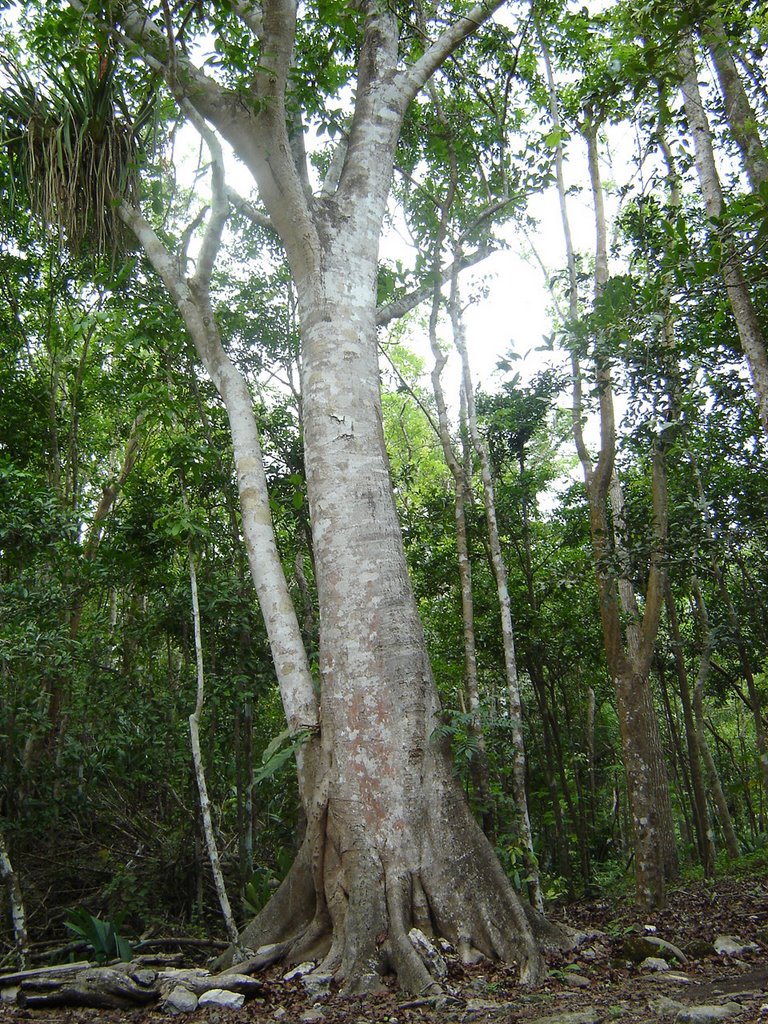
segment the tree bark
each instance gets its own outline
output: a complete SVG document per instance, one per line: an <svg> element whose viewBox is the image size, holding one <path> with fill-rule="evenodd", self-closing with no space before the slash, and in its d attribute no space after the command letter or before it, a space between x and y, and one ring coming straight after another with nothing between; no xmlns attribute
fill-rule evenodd
<svg viewBox="0 0 768 1024"><path fill-rule="evenodd" d="M645 906L661 906L665 901L665 880L678 872L669 794L658 723L648 681L650 666L658 629L664 573L662 549L667 534L666 477L663 451L659 445L653 459L654 530L657 544L651 557L644 612L640 621L635 598L607 567L611 555L615 554L614 534L607 506L614 473L616 434L610 362L600 339L595 339L594 356L600 423L600 452L594 463L584 440L581 367L576 352L572 351L574 439L584 475L590 513L590 527L606 660L615 685L628 798L634 829L635 866L637 898ZM598 166L597 125L589 114L583 126L595 215L595 299L599 299L608 280L607 240L602 187ZM569 273L569 315L574 324L578 315L578 295L574 252L567 210L565 182L562 171L562 143L559 139L556 145L556 173ZM539 31L547 75L552 119L556 130L561 126L557 94L546 42ZM622 596L630 609L628 632L622 629Z"/></svg>
<svg viewBox="0 0 768 1024"><path fill-rule="evenodd" d="M24 903L21 887L18 876L13 867L2 830L0 830L0 880L6 884L8 893L17 965L22 971L25 966L28 953L28 936Z"/></svg>
<svg viewBox="0 0 768 1024"><path fill-rule="evenodd" d="M734 829L729 807L723 791L719 775L706 736L704 713L704 688L709 674L711 663L712 640L706 606L697 580L693 580L694 607L700 634L701 652L692 702L698 745L706 768L713 799L724 836L729 856L736 861L741 855L740 846Z"/></svg>
<svg viewBox="0 0 768 1024"><path fill-rule="evenodd" d="M233 944L238 945L239 936L232 912L223 876L217 844L214 832L199 736L199 725L204 703L204 670L201 621L200 616L195 558L190 541L188 548L189 569L194 631L196 674L196 698L194 711L189 717L190 743L204 836L214 884L228 937Z"/></svg>
<svg viewBox="0 0 768 1024"><path fill-rule="evenodd" d="M317 700L298 622L281 563L273 528L260 441L250 393L245 380L224 350L210 302L209 285L213 255L209 250L217 248L227 210L218 203L207 232L208 244L201 254L196 275L187 282L179 272L178 263L166 249L140 211L123 204L119 210L121 218L134 233L174 301L200 357L224 403L229 422L238 481L243 531L250 569L267 632L288 726L295 735L305 732L316 733L318 726ZM212 146L213 166L218 177L218 188L214 184L214 193L220 201L223 189L223 171L220 151L209 132L206 139ZM309 801L309 783L305 786L301 769L299 779L303 802ZM305 751L299 755L301 765L306 759Z"/></svg>
<svg viewBox="0 0 768 1024"><path fill-rule="evenodd" d="M476 747L470 767L479 798L483 828L487 836L493 835L493 809L490 788L490 778L484 731L480 718L480 700L474 620L474 599L472 583L472 570L467 529L466 508L469 496L469 486L464 464L459 460L451 439L447 408L441 382L441 374L448 357L440 349L437 339L436 327L439 293L435 298L430 319L430 340L435 361L431 375L438 416L438 432L445 459L453 478L455 535L461 597L464 654L464 680L470 714L468 729Z"/></svg>
<svg viewBox="0 0 768 1024"><path fill-rule="evenodd" d="M696 727L693 708L682 646L677 611L671 589L667 584L665 592L665 600L674 660L677 675L684 721L696 827L697 846L705 877L711 877L714 871L715 851L710 827L706 795L701 769L701 754L699 740L699 732Z"/></svg>
<svg viewBox="0 0 768 1024"><path fill-rule="evenodd" d="M758 130L759 119L752 107L734 59L731 45L720 17L715 15L703 23L702 37L710 52L716 71L724 104L726 120L731 133L741 152L743 164L753 191L757 192L761 184L768 181L768 158Z"/></svg>
<svg viewBox="0 0 768 1024"><path fill-rule="evenodd" d="M713 229L719 238L722 249L721 273L751 377L763 429L768 433L768 351L765 338L751 298L740 255L726 225L721 222L724 206L722 189L715 159L710 128L699 90L695 55L692 42L689 37L680 45L679 60L685 109L693 139L696 165L707 215L713 223Z"/></svg>
<svg viewBox="0 0 768 1024"><path fill-rule="evenodd" d="M469 768L478 794L483 831L492 838L494 830L493 804L490 787L490 776L485 736L480 715L480 697L478 676L471 561L467 526L466 507L471 501L471 462L466 449L461 458L455 450L451 436L449 418L441 378L448 356L441 348L438 338L438 326L442 301L441 253L446 240L451 209L458 187L454 142L451 130L435 91L430 88L430 95L444 130L451 166L450 182L447 193L440 203L440 220L434 241L432 261L433 287L429 323L429 338L434 361L431 378L437 413L437 431L445 459L453 480L455 533L461 597L464 654L464 683L470 712L467 730L475 745Z"/></svg>
<svg viewBox="0 0 768 1024"><path fill-rule="evenodd" d="M485 515L491 558L491 565L495 580L500 613L507 688L508 712L512 735L512 785L520 842L528 879L529 896L534 907L541 912L543 907L538 864L535 856L526 789L526 764L522 706L506 567L501 548L493 483L488 452L478 429L473 387L463 321L460 314L460 299L457 279L454 275L451 290L450 307L454 344L461 358L464 397L470 436L480 467Z"/></svg>
<svg viewBox="0 0 768 1024"><path fill-rule="evenodd" d="M375 988L380 971L394 967L404 988L420 992L434 983L407 935L413 924L444 936L469 955L473 946L490 956L518 961L523 982L536 982L545 972L539 943L565 940L562 932L522 906L473 817L452 774L448 750L434 738L441 711L407 569L384 444L377 358L376 291L378 246L400 128L407 106L444 60L490 16L501 0L477 7L447 26L412 64L401 58L396 12L371 0L362 2L354 115L337 170L317 197L309 195L306 166L291 141L286 103L295 44L296 6L291 0L266 0L257 28L263 61L255 68L248 104L194 67L186 54L176 49L170 61L167 40L140 8L127 5L121 11L121 31L137 44L147 62L228 140L254 177L267 213L284 246L296 288L301 334L301 381L306 473L318 594L321 691L317 764L307 791L307 834L293 867L269 904L240 937L245 944L292 939L289 957L323 955L321 970L331 970L351 993ZM256 438L243 442L247 396L218 347L211 354L211 372L217 386L230 389L238 464L262 480ZM316 705L302 685L293 689L285 666L278 674L290 724L311 714ZM209 305L168 278L193 321L204 315L195 340L207 352L213 318ZM283 621L290 611L267 590L264 603ZM211 259L202 251L198 265Z"/></svg>

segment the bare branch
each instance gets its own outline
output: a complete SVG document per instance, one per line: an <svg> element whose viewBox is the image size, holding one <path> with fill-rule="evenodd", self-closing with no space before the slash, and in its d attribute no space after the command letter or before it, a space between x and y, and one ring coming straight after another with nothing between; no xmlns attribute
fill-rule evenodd
<svg viewBox="0 0 768 1024"><path fill-rule="evenodd" d="M321 196L331 196L337 189L343 168L348 148L348 141L346 136L342 136L337 143L320 192Z"/></svg>
<svg viewBox="0 0 768 1024"><path fill-rule="evenodd" d="M431 279L401 297L378 307L376 315L377 326L384 326L404 315L432 297L434 287L434 283ZM474 252L467 255L463 254L451 263L440 270L440 283L447 283L451 280L454 274L475 265L490 256L495 250L490 247L483 245Z"/></svg>
<svg viewBox="0 0 768 1024"><path fill-rule="evenodd" d="M401 109L404 110L435 72L444 62L461 44L464 40L476 32L504 4L505 0L491 0L491 2L479 4L466 15L447 28L427 50L418 61L400 73L402 85Z"/></svg>
<svg viewBox="0 0 768 1024"><path fill-rule="evenodd" d="M211 276L217 255L220 248L224 226L229 215L229 205L226 190L222 149L218 139L192 105L182 100L182 109L206 143L211 157L211 177L212 197L211 216L207 226L198 258L196 271L192 282L195 287L208 294Z"/></svg>
<svg viewBox="0 0 768 1024"><path fill-rule="evenodd" d="M264 211L260 210L250 201L246 199L230 186L226 186L226 193L229 202L236 211L246 217L253 223L258 226L270 231L275 232L276 230L270 218Z"/></svg>

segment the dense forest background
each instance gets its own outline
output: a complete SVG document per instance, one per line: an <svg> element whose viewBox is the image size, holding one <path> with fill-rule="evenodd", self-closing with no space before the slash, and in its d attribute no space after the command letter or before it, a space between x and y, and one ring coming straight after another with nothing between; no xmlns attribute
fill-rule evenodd
<svg viewBox="0 0 768 1024"><path fill-rule="evenodd" d="M768 633L768 524L765 345L768 316L768 167L765 152L768 15L754 3L646 4L510 4L460 61L448 63L406 119L392 196L389 228L407 238L400 256L383 261L380 276L381 367L387 444L406 548L459 777L506 870L522 892L537 870L546 902L631 884L634 853L623 756L617 652L647 663L681 872L695 874L766 863L768 775L765 656ZM167 289L116 210L116 193L137 204L181 269L194 267L210 191L208 154L193 143L192 170L174 163L191 145L158 81L150 92L80 14L57 4L4 5L0 172L4 198L0 272L0 833L21 885L32 941L62 939L76 909L121 922L126 934L222 934L205 848L188 732L198 679L189 565L195 566L206 687L200 744L217 842L237 921L253 916L288 870L303 829L292 737L286 730L270 650L249 572L227 418ZM313 670L318 630L308 505L305 497L295 295L280 247L254 201L231 195L231 215L210 285L222 342L252 391L279 548ZM506 352L495 375L476 387L468 372L482 339L474 325L485 298L482 256L507 249L526 252L550 290L551 329L535 371L514 372L521 353ZM341 5L329 4L316 57L320 99L311 147L319 182L328 171L330 142L347 129L343 70L352 50ZM496 549L505 569L522 715L532 861L516 808L514 771L519 755ZM596 211L595 227L542 248L529 198ZM226 15L190 6L189 25L203 33L209 66L226 78L246 61L226 31ZM615 636L601 610L611 585L622 595ZM469 356L462 375L429 374L450 353ZM11 917L0 923L0 965L13 957ZM75 151L89 167L81 182L68 162ZM651 602L658 604L658 634L649 634ZM696 109L690 73L704 100Z"/></svg>

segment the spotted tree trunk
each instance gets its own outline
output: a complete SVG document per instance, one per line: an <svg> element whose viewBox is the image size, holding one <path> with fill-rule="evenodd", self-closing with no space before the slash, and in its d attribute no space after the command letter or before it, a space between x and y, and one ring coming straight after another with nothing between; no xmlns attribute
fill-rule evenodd
<svg viewBox="0 0 768 1024"><path fill-rule="evenodd" d="M225 137L253 176L268 219L284 245L298 297L301 333L301 374L305 459L319 605L321 700L311 770L303 773L307 834L290 873L265 909L240 937L247 947L283 941L288 958L320 957L350 992L370 990L384 970L395 969L404 988L421 992L433 982L407 936L414 925L453 941L468 958L479 952L519 964L522 981L533 982L543 976L542 944L568 940L518 900L455 782L447 747L435 737L441 711L406 565L383 437L376 335L376 288L378 248L400 128L407 107L440 64L488 19L500 0L478 6L439 31L412 62L401 52L396 12L375 0L366 0L344 15L359 33L354 115L320 192L312 194L297 121L297 95L286 101L300 54L295 43L297 7L293 0L266 0L258 10L244 1L235 8L260 54L247 95L228 90L193 65L185 52L168 53L168 38L138 4L122 6L120 27L155 68L160 68L184 109L192 108Z"/></svg>
<svg viewBox="0 0 768 1024"><path fill-rule="evenodd" d="M448 751L434 733L440 722L440 706L407 569L384 443L371 289L375 286L375 248L364 234L354 246L341 241L326 254L327 272L298 293L303 317L302 385L307 476L320 611L321 725L322 759L305 847L274 902L242 937L248 943L293 939L292 957L323 956L323 969L335 972L351 992L369 989L383 971L394 969L405 988L420 992L433 982L406 934L413 926L445 937L470 958L478 952L519 963L523 980L536 981L544 971L538 943L548 933L542 918L526 911L511 889L486 838L474 820L453 777Z"/></svg>

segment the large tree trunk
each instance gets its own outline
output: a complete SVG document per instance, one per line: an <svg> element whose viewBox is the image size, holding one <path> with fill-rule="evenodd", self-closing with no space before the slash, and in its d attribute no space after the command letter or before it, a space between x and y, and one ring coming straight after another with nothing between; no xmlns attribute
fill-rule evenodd
<svg viewBox="0 0 768 1024"><path fill-rule="evenodd" d="M324 769L319 779L307 833L306 869L289 875L287 888L303 893L305 932L300 927L294 956L323 953L323 970L333 971L353 992L372 987L381 971L393 967L406 988L421 992L432 980L407 936L412 926L440 934L469 954L473 947L490 956L519 961L523 980L537 981L544 967L524 911L455 783L444 746L433 737L440 722L440 707L408 574L383 437L373 299L376 276L376 243L367 232L348 233L325 251L325 273L298 290L303 329L302 374L307 486L312 521L320 615L321 727ZM264 935L258 921L242 940L273 941L284 933ZM294 900L296 894L278 893L275 901Z"/></svg>
<svg viewBox="0 0 768 1024"><path fill-rule="evenodd" d="M240 938L247 946L292 939L289 956L323 955L323 963L351 992L375 988L380 972L394 967L404 988L421 991L433 982L407 935L414 925L446 937L468 955L474 950L519 963L522 981L535 982L544 972L539 943L564 937L518 900L455 781L445 746L435 739L440 707L407 569L383 437L375 322L378 242L389 192L396 144L406 107L442 62L487 19L501 0L459 16L409 65L399 52L399 25L395 12L373 0L364 0L354 18L361 28L354 114L349 133L319 195L312 197L300 137L289 138L286 95L295 53L296 4L289 0L266 0L262 18L244 23L256 33L265 59L255 70L248 104L193 67L185 54L176 50L168 83L227 138L256 180L266 210L285 247L298 297L302 345L301 379L306 471L319 606L321 696L318 766L307 781L307 834L293 867L272 900ZM167 58L167 40L137 8L124 8L122 30L156 60ZM214 370L229 381L229 368L218 350ZM247 402L233 380L233 402Z"/></svg>

